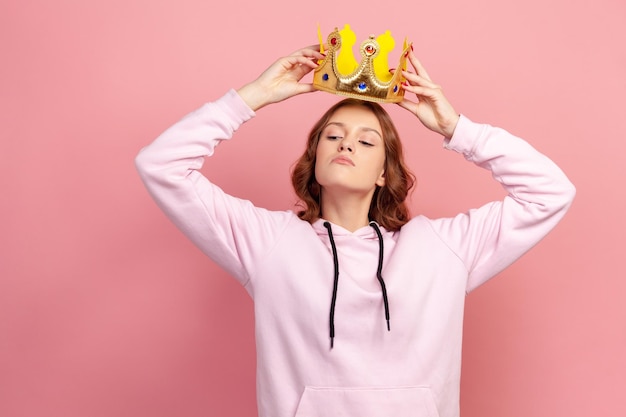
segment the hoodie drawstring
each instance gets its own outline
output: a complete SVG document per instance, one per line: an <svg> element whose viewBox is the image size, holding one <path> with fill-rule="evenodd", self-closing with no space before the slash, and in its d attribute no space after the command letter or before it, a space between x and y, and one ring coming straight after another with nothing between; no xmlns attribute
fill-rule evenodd
<svg viewBox="0 0 626 417"><path fill-rule="evenodd" d="M331 226L329 222L324 222L324 226L328 231L330 241L333 255L334 269L334 279L332 297L330 311L330 335L331 349L333 348L335 331L334 326L334 317L337 294L339 273L339 269L337 252L332 232Z"/></svg>
<svg viewBox="0 0 626 417"><path fill-rule="evenodd" d="M383 238L377 223L372 220L369 224L375 231L378 237L379 241L379 258L377 272L377 277L381 286L383 298L385 312L385 316L387 323L387 328L390 332L390 319L388 298L385 283L382 276L382 272L384 251Z"/></svg>
<svg viewBox="0 0 626 417"><path fill-rule="evenodd" d="M334 277L332 297L330 311L330 337L331 349L333 348L335 332L334 323L335 308L337 296L339 273L339 268L337 251L330 223L326 221L322 225L327 229L331 246L333 256L334 268ZM379 228L376 222L372 221L369 224L376 232L379 242L379 253L378 266L376 275L381 287L383 298L386 322L388 331L390 331L390 322L389 305L386 287L382 274L384 251L383 238Z"/></svg>

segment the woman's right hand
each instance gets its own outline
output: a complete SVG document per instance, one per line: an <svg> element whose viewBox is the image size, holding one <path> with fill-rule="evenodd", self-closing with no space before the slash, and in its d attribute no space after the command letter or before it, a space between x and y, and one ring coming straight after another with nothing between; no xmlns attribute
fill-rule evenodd
<svg viewBox="0 0 626 417"><path fill-rule="evenodd" d="M433 82L423 66L411 49L408 56L409 61L413 67L413 71L403 71L407 81L404 87L404 91L416 94L417 101L411 101L406 94L403 101L398 104L418 117L422 124L431 130L440 134L447 138L451 138L453 134L460 117L444 94L441 87Z"/></svg>
<svg viewBox="0 0 626 417"><path fill-rule="evenodd" d="M237 90L238 93L254 112L268 104L279 102L296 95L316 91L311 83L304 83L300 82L304 76L317 67L317 61L323 59L324 55L319 52L319 45L314 45L298 50L291 54L277 60L256 79Z"/></svg>

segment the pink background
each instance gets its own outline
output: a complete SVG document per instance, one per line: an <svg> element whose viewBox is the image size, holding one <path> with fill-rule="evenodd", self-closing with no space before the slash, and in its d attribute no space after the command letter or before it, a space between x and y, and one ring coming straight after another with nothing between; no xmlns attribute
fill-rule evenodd
<svg viewBox="0 0 626 417"><path fill-rule="evenodd" d="M140 148L189 111L256 76L278 56L317 42L317 22L326 33L349 22L360 38L389 29L399 42L407 35L433 78L442 85L456 109L475 120L501 126L523 137L555 160L577 185L578 197L565 220L522 260L468 297L462 384L462 412L465 417L516 416L624 416L626 412L626 283L624 271L624 185L626 65L626 4L621 0L530 0L514 3L495 0L420 3L386 12L369 3L258 1L146 0L72 1L2 0L0 14L0 417L252 416L255 412L253 308L245 292L173 228L148 196L136 174L132 160ZM320 93L264 109L241 129L236 140L222 148L205 172L231 193L276 210L293 207L288 172L312 123L336 98ZM487 174L441 148L441 139L427 132L400 108L388 108L396 120L420 184L412 199L413 211L433 216L449 215L502 196Z"/></svg>

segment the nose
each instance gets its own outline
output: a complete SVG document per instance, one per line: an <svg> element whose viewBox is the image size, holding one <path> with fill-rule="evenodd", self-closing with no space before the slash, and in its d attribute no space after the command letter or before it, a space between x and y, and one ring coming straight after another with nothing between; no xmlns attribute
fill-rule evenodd
<svg viewBox="0 0 626 417"><path fill-rule="evenodd" d="M346 137L344 137L339 144L339 148L338 148L340 152L342 151L346 151L346 150L351 153L352 153L354 149L353 145L350 140Z"/></svg>

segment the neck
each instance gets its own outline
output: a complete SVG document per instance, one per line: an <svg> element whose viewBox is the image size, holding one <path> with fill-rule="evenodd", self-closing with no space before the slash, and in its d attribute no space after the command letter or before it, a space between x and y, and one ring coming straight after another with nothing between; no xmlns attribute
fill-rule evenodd
<svg viewBox="0 0 626 417"><path fill-rule="evenodd" d="M353 232L369 224L369 210L372 198L373 191L365 195L359 194L354 194L344 191L333 193L322 190L321 201L321 212L323 218L351 232Z"/></svg>

